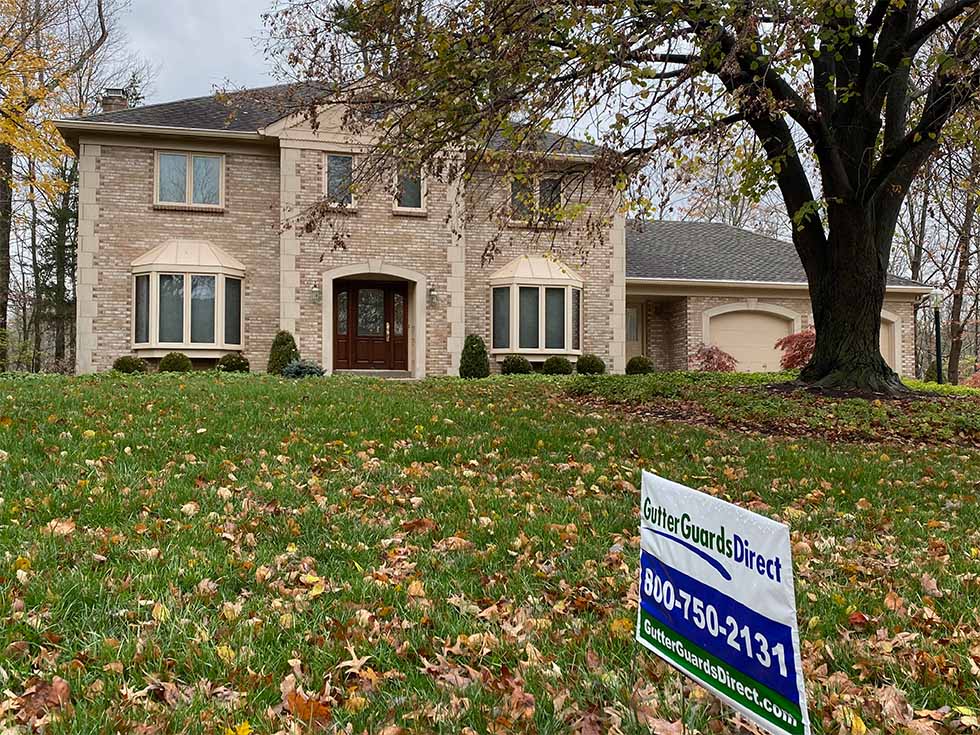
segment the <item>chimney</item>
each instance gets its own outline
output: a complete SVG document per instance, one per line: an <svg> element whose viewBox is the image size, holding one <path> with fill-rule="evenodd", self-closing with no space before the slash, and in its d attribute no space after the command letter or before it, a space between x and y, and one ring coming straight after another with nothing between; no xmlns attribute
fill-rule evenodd
<svg viewBox="0 0 980 735"><path fill-rule="evenodd" d="M129 101L125 89L121 88L107 88L102 95L100 101L102 112L107 113L129 108Z"/></svg>

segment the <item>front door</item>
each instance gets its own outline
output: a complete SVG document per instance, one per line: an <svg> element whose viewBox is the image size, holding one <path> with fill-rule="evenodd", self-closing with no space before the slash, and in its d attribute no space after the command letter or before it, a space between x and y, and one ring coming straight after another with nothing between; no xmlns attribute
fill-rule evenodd
<svg viewBox="0 0 980 735"><path fill-rule="evenodd" d="M336 369L394 370L407 370L408 339L407 286L403 283L380 283L364 281L338 281L334 289L334 357Z"/></svg>

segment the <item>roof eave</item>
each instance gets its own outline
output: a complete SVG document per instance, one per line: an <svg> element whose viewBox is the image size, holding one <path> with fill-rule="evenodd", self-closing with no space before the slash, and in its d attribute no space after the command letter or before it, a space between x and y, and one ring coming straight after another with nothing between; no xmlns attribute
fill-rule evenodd
<svg viewBox="0 0 980 735"><path fill-rule="evenodd" d="M62 133L69 132L75 135L88 133L99 134L107 133L204 138L258 142L269 141L268 137L257 131L234 131L198 128L121 123L75 120L55 120L54 124Z"/></svg>
<svg viewBox="0 0 980 735"><path fill-rule="evenodd" d="M745 288L773 288L803 290L808 288L808 284L804 282L776 281L759 281L724 279L707 279L663 278L627 276L626 281L627 285L699 286L703 287L720 288L740 287ZM886 285L886 291L894 293L927 294L931 292L931 287L919 285Z"/></svg>

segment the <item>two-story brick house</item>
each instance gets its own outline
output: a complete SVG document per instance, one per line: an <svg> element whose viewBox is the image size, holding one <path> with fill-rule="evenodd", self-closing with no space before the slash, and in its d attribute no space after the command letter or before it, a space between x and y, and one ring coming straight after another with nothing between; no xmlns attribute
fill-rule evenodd
<svg viewBox="0 0 980 735"><path fill-rule="evenodd" d="M608 194L564 185L562 173L592 156L590 145L547 139L549 168L529 184L479 174L467 181L406 170L392 174L397 184L351 191L352 173L370 141L347 135L336 113L325 109L315 130L302 115L284 116L259 104L204 97L59 121L59 128L79 155L79 230L77 310L77 371L107 370L117 356L134 353L152 359L181 350L203 365L229 351L243 351L255 370L263 370L274 332L284 328L294 333L302 355L320 361L326 370L393 371L414 376L456 374L465 335L483 336L496 364L507 354L522 353L534 362L553 354L596 353L617 373L634 354L648 354L660 369L685 369L701 342L718 344L739 358L741 369L778 369L774 340L809 323L806 284L792 245L731 228L693 223L628 224ZM912 304L926 291L922 286L895 278L889 287L882 329L883 354L901 373L912 373ZM574 221L542 230L514 214L529 193L543 201L569 201L582 205ZM326 197L343 210L338 226L305 231L303 212ZM482 255L488 240L496 242L496 256L487 264ZM496 213L509 210L513 213L503 225Z"/></svg>

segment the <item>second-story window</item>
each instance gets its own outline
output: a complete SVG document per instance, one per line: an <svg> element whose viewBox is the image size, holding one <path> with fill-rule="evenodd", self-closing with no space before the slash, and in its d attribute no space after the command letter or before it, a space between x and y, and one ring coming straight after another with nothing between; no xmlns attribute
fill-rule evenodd
<svg viewBox="0 0 980 735"><path fill-rule="evenodd" d="M332 204L344 206L353 206L354 202L353 195L353 159L352 155L336 154L326 154L326 172L325 191L328 202Z"/></svg>
<svg viewBox="0 0 980 735"><path fill-rule="evenodd" d="M408 165L400 168L397 174L397 188L395 205L397 209L408 210L424 210L424 184L422 172L419 166Z"/></svg>
<svg viewBox="0 0 980 735"><path fill-rule="evenodd" d="M161 205L176 205L204 207L223 207L223 156L219 154L194 153L159 151L156 156L156 192L155 203Z"/></svg>
<svg viewBox="0 0 980 735"><path fill-rule="evenodd" d="M546 223L555 219L562 204L562 179L553 175L548 177L515 179L511 185L511 220L517 222L527 222L535 218Z"/></svg>

